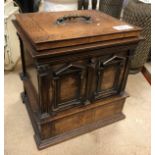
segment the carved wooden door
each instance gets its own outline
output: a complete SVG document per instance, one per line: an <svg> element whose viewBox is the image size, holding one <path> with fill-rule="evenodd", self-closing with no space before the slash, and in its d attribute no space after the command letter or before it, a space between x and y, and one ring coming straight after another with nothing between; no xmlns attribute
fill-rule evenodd
<svg viewBox="0 0 155 155"><path fill-rule="evenodd" d="M113 56L108 56L103 58L99 58L98 65L97 63L96 82L96 89L94 95L94 99L99 99L113 95L118 93L122 90L121 89L123 82L123 78L125 70L126 58L126 57L115 55L111 55Z"/></svg>
<svg viewBox="0 0 155 155"><path fill-rule="evenodd" d="M67 108L70 108L77 105L81 105L85 103L86 97L86 89L87 79L86 81L87 75L87 70L86 66L76 63L70 63L68 64L63 66L54 71L52 79L52 91L53 89L51 96L53 97L52 100L52 111L59 111L63 110Z"/></svg>

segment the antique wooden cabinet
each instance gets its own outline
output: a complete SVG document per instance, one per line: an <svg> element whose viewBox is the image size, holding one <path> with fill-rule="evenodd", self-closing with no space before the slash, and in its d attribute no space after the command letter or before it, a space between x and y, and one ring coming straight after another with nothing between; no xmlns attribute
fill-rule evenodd
<svg viewBox="0 0 155 155"><path fill-rule="evenodd" d="M22 72L20 75L24 85L24 91L21 95L29 113L35 133L35 140L39 149L41 149L93 130L100 127L117 121L126 118L122 112L123 106L127 96L124 90L126 85L128 74L128 69L130 64L130 60L138 43L141 39L139 35L141 30L140 28L132 26L124 22L118 20L100 12L99 11L85 11L63 12L51 13L40 13L20 14L16 15L16 20L13 21L17 29L21 44Z"/></svg>

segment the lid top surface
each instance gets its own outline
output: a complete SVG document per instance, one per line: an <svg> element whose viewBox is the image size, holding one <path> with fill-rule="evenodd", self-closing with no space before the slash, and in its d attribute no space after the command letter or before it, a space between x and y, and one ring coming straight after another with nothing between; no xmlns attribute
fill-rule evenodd
<svg viewBox="0 0 155 155"><path fill-rule="evenodd" d="M119 30L113 28L118 26L125 25L129 25L129 24L114 18L101 12L93 10L84 10L80 11L78 10L76 11L54 12L47 12L33 13L21 14L17 14L16 17L17 22L29 39L35 44L45 42L59 41L64 40L80 38L97 36L100 35L107 35L115 33L120 33L125 31L130 32L128 31L139 30L139 28L135 27L131 29L127 29ZM57 19L60 19L64 17L68 17L69 16L74 16L72 17L79 16L77 17L82 16L90 17L90 21L89 22L87 21L83 18L77 18L69 20L65 20L64 22L59 24L57 23Z"/></svg>

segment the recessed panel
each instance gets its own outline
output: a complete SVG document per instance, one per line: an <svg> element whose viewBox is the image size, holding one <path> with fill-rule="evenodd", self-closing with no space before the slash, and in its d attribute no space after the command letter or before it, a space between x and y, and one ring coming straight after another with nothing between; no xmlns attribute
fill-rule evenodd
<svg viewBox="0 0 155 155"><path fill-rule="evenodd" d="M24 57L25 55L24 59L25 57L26 72L31 82L31 83L33 86L37 94L38 94L38 85L37 72L35 66L35 65L32 58L29 53L27 49L24 49Z"/></svg>
<svg viewBox="0 0 155 155"><path fill-rule="evenodd" d="M102 71L101 72L101 90L105 90L112 89L115 81L116 69L116 67L114 66L108 66Z"/></svg>
<svg viewBox="0 0 155 155"><path fill-rule="evenodd" d="M75 99L77 99L77 97L79 92L80 82L79 84L79 79L78 75L74 73L75 74L68 74L62 77L60 81L60 100L61 102L68 101Z"/></svg>

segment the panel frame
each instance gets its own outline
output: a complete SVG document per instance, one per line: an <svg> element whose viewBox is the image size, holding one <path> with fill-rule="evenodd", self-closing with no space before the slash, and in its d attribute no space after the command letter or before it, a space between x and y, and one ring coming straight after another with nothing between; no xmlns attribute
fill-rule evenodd
<svg viewBox="0 0 155 155"><path fill-rule="evenodd" d="M52 111L53 113L57 112L70 108L77 106L80 106L85 104L86 100L86 94L87 88L86 90L87 84L87 68L85 66L77 64L71 63L67 65L65 65L57 70L58 71L55 71L53 76L52 79L53 95L52 93L53 98L52 103ZM73 74L77 75L77 78L79 85L75 100L73 99L66 101L62 102L60 98L60 94L61 80L65 75L69 76L69 74ZM85 89L84 94L83 96L82 92L82 88L85 83L84 89ZM84 84L83 82L83 78L85 78L85 82Z"/></svg>
<svg viewBox="0 0 155 155"><path fill-rule="evenodd" d="M125 67L126 61L127 63L127 59L126 57L116 56L118 55L113 55L110 59L108 58L107 60L103 60L99 59L97 67L96 80L96 87L93 98L95 99L93 100L103 99L103 98L118 94L120 93L120 91L123 81L123 76L121 77L122 79L121 83L119 83L120 79L120 75L121 69L122 68L124 69L123 72L125 72ZM104 74L105 68L109 67L110 66L115 66L116 68L115 78L114 80L113 87L109 89L105 90L101 90L101 82L103 81L101 81ZM101 72L103 72L102 74L101 76Z"/></svg>

